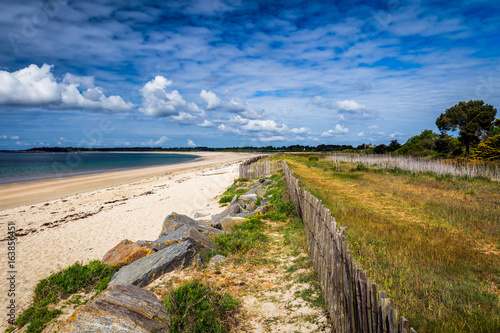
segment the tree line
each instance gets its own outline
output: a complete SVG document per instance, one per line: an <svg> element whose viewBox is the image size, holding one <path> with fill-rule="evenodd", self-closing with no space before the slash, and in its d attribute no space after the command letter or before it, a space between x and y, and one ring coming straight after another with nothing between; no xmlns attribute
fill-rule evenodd
<svg viewBox="0 0 500 333"><path fill-rule="evenodd" d="M460 102L439 115L435 122L441 133L437 133L427 129L415 136L409 138L405 144L401 145L394 139L389 145L379 145L373 149L373 153L401 155L424 156L438 158L473 157L478 159L493 160L500 160L500 119L496 119L497 109L481 100L472 100L468 102ZM458 131L458 136L454 137L447 133Z"/></svg>
<svg viewBox="0 0 500 333"><path fill-rule="evenodd" d="M403 145L396 140L392 140L388 145L382 144L375 146L364 144L355 147L350 145L321 144L316 146L304 145L293 145L277 147L272 146L258 147L251 146L218 148L208 147L176 147L172 148L154 147L125 147L103 148L63 147L45 147L29 149L25 152L107 152L111 151L136 152L154 152L158 151L175 152L217 151L222 152L260 152L264 153L281 152L333 152L406 155L437 158L454 158L463 156L489 160L500 160L500 119L496 119L497 109L481 100L472 100L468 102L460 102L443 112L436 120L436 125L440 131L440 134L428 129L424 130L419 134L411 137ZM447 133L458 131L457 138Z"/></svg>

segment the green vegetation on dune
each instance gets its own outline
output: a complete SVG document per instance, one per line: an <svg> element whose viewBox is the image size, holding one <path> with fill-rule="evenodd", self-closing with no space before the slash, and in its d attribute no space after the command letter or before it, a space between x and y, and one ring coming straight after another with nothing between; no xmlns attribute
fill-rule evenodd
<svg viewBox="0 0 500 333"><path fill-rule="evenodd" d="M57 317L62 311L54 306L60 301L61 296L73 294L80 292L90 292L94 290L96 295L105 289L112 276L116 270L107 265L101 264L99 260L95 260L86 265L76 263L71 266L40 281L37 285L34 292L34 297L32 305L25 310L20 315L16 321L16 326L21 327L28 325L26 332L31 333L37 333L42 331L48 323Z"/></svg>
<svg viewBox="0 0 500 333"><path fill-rule="evenodd" d="M269 238L262 232L265 228L265 222L263 222L261 216L252 216L247 219L242 219L242 221L234 225L230 233L218 235L214 240L220 250L217 252L225 256L232 255L242 256L246 254L250 251L256 252L265 250L265 245L269 242Z"/></svg>
<svg viewBox="0 0 500 333"><path fill-rule="evenodd" d="M400 172L342 162L336 164L326 159L311 161L307 156L285 155L286 160L305 188L321 199L330 210L340 226L348 226L347 236L353 256L380 287L389 293L392 303L419 333L440 332L500 332L500 217L498 213L500 206L500 183L481 178L437 177L431 173L419 174L404 171Z"/></svg>

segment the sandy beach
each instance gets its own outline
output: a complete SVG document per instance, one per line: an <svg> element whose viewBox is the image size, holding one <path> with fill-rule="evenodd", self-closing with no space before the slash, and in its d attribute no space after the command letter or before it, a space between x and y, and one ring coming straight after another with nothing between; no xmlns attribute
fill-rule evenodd
<svg viewBox="0 0 500 333"><path fill-rule="evenodd" d="M33 290L38 281L78 261L85 264L94 259L101 259L106 252L122 240L153 240L157 237L164 218L173 211L193 217L195 213L214 214L222 210L218 204L218 198L238 175L238 164L251 156L251 154L199 152L194 154L204 157L200 160L186 163L39 181L4 185L0 185L0 264L4 272L3 277L0 281L0 291L2 304L9 302L7 274L7 227L12 222L19 234L15 250L16 292L15 300L18 314L30 304ZM0 323L3 330L6 324L7 308L0 314Z"/></svg>

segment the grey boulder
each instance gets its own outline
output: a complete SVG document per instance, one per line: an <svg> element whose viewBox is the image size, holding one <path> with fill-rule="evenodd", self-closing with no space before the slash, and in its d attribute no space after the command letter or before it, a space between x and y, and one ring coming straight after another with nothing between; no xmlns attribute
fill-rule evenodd
<svg viewBox="0 0 500 333"><path fill-rule="evenodd" d="M254 202L257 201L257 194L253 193L254 194L247 194L241 195L238 200L244 203Z"/></svg>
<svg viewBox="0 0 500 333"><path fill-rule="evenodd" d="M201 221L197 221L185 215L173 212L165 218L159 237L160 238L174 232L181 227L186 226L194 228L200 232L206 234L212 238L212 237L221 233L220 231L206 224ZM212 221L208 221L208 223L212 223Z"/></svg>
<svg viewBox="0 0 500 333"><path fill-rule="evenodd" d="M189 226L194 227L198 226L200 224L196 220L192 219L185 215L179 214L174 212L167 216L164 220L161 232L159 237L166 235L185 225Z"/></svg>
<svg viewBox="0 0 500 333"><path fill-rule="evenodd" d="M197 252L201 253L206 252L212 249L216 249L216 244L212 241L208 235L200 233L199 231L192 227L186 226L182 226L173 232L161 237L158 239L152 242L152 248L156 251L161 250L174 244L180 243L184 241L190 241L193 245Z"/></svg>
<svg viewBox="0 0 500 333"><path fill-rule="evenodd" d="M237 202L234 202L234 203L227 207L224 211L219 214L213 215L212 218L212 223L215 224L216 224L225 218L234 214L236 214L240 212L241 210L241 208Z"/></svg>
<svg viewBox="0 0 500 333"><path fill-rule="evenodd" d="M255 187L251 189L250 190L243 194L243 196L251 194L256 194L258 196L263 196L266 192L266 190L261 188L262 187Z"/></svg>
<svg viewBox="0 0 500 333"><path fill-rule="evenodd" d="M226 232L231 232L232 229L234 225L236 225L242 222L248 221L250 220L244 217L237 217L231 216L233 217L227 217L223 219L223 220L219 222L223 230L228 231Z"/></svg>
<svg viewBox="0 0 500 333"><path fill-rule="evenodd" d="M232 217L246 217L254 215L254 213L250 211L246 212L242 212L231 216Z"/></svg>
<svg viewBox="0 0 500 333"><path fill-rule="evenodd" d="M122 268L114 274L107 287L118 285L135 285L141 287L147 286L151 282L164 274L173 270L179 267L185 267L191 264L196 254L195 246L189 241L185 241L180 243L174 244L164 249L142 258Z"/></svg>
<svg viewBox="0 0 500 333"><path fill-rule="evenodd" d="M263 215L270 211L271 207L267 205L261 205L263 206L258 206L254 211L253 213L256 215Z"/></svg>
<svg viewBox="0 0 500 333"><path fill-rule="evenodd" d="M226 257L218 254L214 256L209 260L209 265L214 265L223 261L227 258Z"/></svg>
<svg viewBox="0 0 500 333"><path fill-rule="evenodd" d="M81 307L73 313L71 317L67 320L59 330L59 332L99 332L103 333L118 332L143 332L147 333L152 332L159 333L168 332L169 321L169 317L164 305L155 295L152 291L147 290L131 285L124 286L113 286L105 290L93 301Z"/></svg>

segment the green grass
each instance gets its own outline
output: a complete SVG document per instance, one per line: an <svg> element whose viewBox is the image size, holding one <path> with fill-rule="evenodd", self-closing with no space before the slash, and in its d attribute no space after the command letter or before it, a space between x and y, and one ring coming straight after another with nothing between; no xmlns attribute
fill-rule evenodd
<svg viewBox="0 0 500 333"><path fill-rule="evenodd" d="M166 309L170 316L170 323L169 332L174 333L201 333L208 332L219 333L230 332L237 322L236 317L240 303L228 294L222 294L197 281L190 281L183 284L179 287L171 291L166 297L164 301Z"/></svg>
<svg viewBox="0 0 500 333"><path fill-rule="evenodd" d="M231 202L234 196L228 195L227 196L223 196L219 201L219 204L223 204L226 203Z"/></svg>
<svg viewBox="0 0 500 333"><path fill-rule="evenodd" d="M286 186L283 173L271 175L270 179L275 182L272 189L267 192L266 195L269 196L270 203L273 205L274 209L266 214L265 218L275 221L285 221L289 218L296 217L296 211L294 203L290 199Z"/></svg>
<svg viewBox="0 0 500 333"><path fill-rule="evenodd" d="M479 178L440 177L429 173L416 175L406 171L394 170L379 171L372 167L367 169L348 163L334 164L327 160L309 162L307 157L286 155L286 159L302 185L321 200L331 211L339 225L348 227L347 235L352 255L368 273L370 279L378 284L379 288L388 292L391 298L391 302L419 333L434 332L500 332L500 213L500 183Z"/></svg>
<svg viewBox="0 0 500 333"><path fill-rule="evenodd" d="M63 311L50 307L59 301L60 296L82 292L89 292L95 289L99 293L105 289L112 276L116 270L107 265L102 265L99 260L95 260L86 265L76 263L64 270L54 274L45 279L41 280L37 285L34 291L34 295L33 304L22 313L15 322L16 326L21 327L28 325L26 332L31 333L35 333L42 332L47 323L56 318Z"/></svg>
<svg viewBox="0 0 500 333"><path fill-rule="evenodd" d="M227 256L231 255L240 256L246 255L249 251L256 252L265 250L265 245L269 242L269 238L263 232L265 224L260 216L251 216L248 221L244 221L233 226L231 233L222 234L215 237L214 241L218 247L218 253Z"/></svg>
<svg viewBox="0 0 500 333"><path fill-rule="evenodd" d="M236 190L239 186L240 187L244 185L241 185L248 181L248 180L244 178L240 178L235 180L231 186L225 191L223 195L219 201L219 204L223 205L224 204L231 202L234 196L235 195L239 195L244 194L247 190L244 189Z"/></svg>

